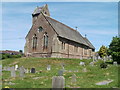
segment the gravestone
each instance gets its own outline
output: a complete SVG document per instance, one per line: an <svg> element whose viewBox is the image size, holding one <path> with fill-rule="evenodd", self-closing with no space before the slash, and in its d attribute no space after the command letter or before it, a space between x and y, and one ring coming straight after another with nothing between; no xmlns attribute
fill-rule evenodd
<svg viewBox="0 0 120 90"><path fill-rule="evenodd" d="M76 84L76 75L74 74L73 73L72 78L71 84Z"/></svg>
<svg viewBox="0 0 120 90"><path fill-rule="evenodd" d="M84 62L80 62L81 67L82 66L85 66L85 63Z"/></svg>
<svg viewBox="0 0 120 90"><path fill-rule="evenodd" d="M59 70L58 73L59 76L63 76L63 74L64 70Z"/></svg>
<svg viewBox="0 0 120 90"><path fill-rule="evenodd" d="M16 73L14 67L15 66L11 67L11 77L16 77Z"/></svg>
<svg viewBox="0 0 120 90"><path fill-rule="evenodd" d="M63 63L61 63L62 70L63 69L64 69L65 64Z"/></svg>
<svg viewBox="0 0 120 90"><path fill-rule="evenodd" d="M94 62L90 62L90 65L93 66L94 66Z"/></svg>
<svg viewBox="0 0 120 90"><path fill-rule="evenodd" d="M31 68L31 73L35 73L35 68Z"/></svg>
<svg viewBox="0 0 120 90"><path fill-rule="evenodd" d="M52 79L52 88L55 90L57 89L55 88L60 88L60 90L63 90L61 89L65 88L65 78L62 76L53 76Z"/></svg>
<svg viewBox="0 0 120 90"><path fill-rule="evenodd" d="M51 70L51 65L48 65L47 68L48 71Z"/></svg>
<svg viewBox="0 0 120 90"><path fill-rule="evenodd" d="M103 59L105 63L106 61L106 57L104 55Z"/></svg>
<svg viewBox="0 0 120 90"><path fill-rule="evenodd" d="M15 65L15 71L18 70L18 65Z"/></svg>
<svg viewBox="0 0 120 90"><path fill-rule="evenodd" d="M27 69L29 68L25 69L25 73L29 73L29 69Z"/></svg>
<svg viewBox="0 0 120 90"><path fill-rule="evenodd" d="M99 57L98 55L98 59L101 59L100 55Z"/></svg>
<svg viewBox="0 0 120 90"><path fill-rule="evenodd" d="M85 68L83 68L83 72L87 72L87 69Z"/></svg>
<svg viewBox="0 0 120 90"><path fill-rule="evenodd" d="M20 77L24 77L25 75L25 70L23 66L19 68L19 71Z"/></svg>
<svg viewBox="0 0 120 90"><path fill-rule="evenodd" d="M7 71L11 71L11 67L4 67L3 70Z"/></svg>
<svg viewBox="0 0 120 90"><path fill-rule="evenodd" d="M115 61L114 60L113 65L117 66L117 62Z"/></svg>

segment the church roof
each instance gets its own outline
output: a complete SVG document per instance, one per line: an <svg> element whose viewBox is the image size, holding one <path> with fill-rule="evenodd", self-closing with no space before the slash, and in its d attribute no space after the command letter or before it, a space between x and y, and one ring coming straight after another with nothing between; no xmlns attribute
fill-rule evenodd
<svg viewBox="0 0 120 90"><path fill-rule="evenodd" d="M58 36L71 40L81 44L83 44L93 49L94 49L94 47L90 42L88 39L84 39L84 37L82 37L82 36L78 31L73 29L74 28L71 28L68 26L50 17L46 16L45 15L46 18L55 30L57 32Z"/></svg>
<svg viewBox="0 0 120 90"><path fill-rule="evenodd" d="M89 46L90 48L95 49L95 48L89 40L85 37L83 37L86 42Z"/></svg>

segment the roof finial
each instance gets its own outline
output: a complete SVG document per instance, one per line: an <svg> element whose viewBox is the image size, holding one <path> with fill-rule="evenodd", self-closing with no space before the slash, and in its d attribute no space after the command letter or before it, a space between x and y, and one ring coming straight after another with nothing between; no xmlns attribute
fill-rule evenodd
<svg viewBox="0 0 120 90"><path fill-rule="evenodd" d="M85 35L85 39L87 37L86 33Z"/></svg>
<svg viewBox="0 0 120 90"><path fill-rule="evenodd" d="M76 31L78 27L76 25L75 29L76 27Z"/></svg>

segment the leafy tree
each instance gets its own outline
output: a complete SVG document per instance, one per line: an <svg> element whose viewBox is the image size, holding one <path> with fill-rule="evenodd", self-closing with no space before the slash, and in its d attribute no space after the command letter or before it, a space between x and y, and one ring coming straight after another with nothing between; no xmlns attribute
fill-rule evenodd
<svg viewBox="0 0 120 90"><path fill-rule="evenodd" d="M18 51L21 53L23 53L23 51L21 50Z"/></svg>
<svg viewBox="0 0 120 90"><path fill-rule="evenodd" d="M103 45L102 45L99 50L98 53L101 58L104 58L102 57L107 56L107 47L106 47Z"/></svg>
<svg viewBox="0 0 120 90"><path fill-rule="evenodd" d="M120 38L116 36L117 37L113 37L112 41L109 46L109 52L113 59L113 61L118 61L116 62L120 63Z"/></svg>

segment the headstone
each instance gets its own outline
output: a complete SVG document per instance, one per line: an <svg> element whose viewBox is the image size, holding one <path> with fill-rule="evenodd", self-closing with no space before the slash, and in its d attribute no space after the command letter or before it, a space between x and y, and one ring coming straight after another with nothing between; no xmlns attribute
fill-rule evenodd
<svg viewBox="0 0 120 90"><path fill-rule="evenodd" d="M23 66L19 68L19 71L20 77L24 77L25 75L25 70Z"/></svg>
<svg viewBox="0 0 120 90"><path fill-rule="evenodd" d="M117 66L117 62L115 62L117 61L113 62L113 65Z"/></svg>
<svg viewBox="0 0 120 90"><path fill-rule="evenodd" d="M90 62L90 65L93 66L94 64L94 62Z"/></svg>
<svg viewBox="0 0 120 90"><path fill-rule="evenodd" d="M31 68L31 73L35 73L35 68Z"/></svg>
<svg viewBox="0 0 120 90"><path fill-rule="evenodd" d="M61 63L62 69L64 69L65 64L63 63Z"/></svg>
<svg viewBox="0 0 120 90"><path fill-rule="evenodd" d="M98 59L101 59L100 55L99 57L98 55Z"/></svg>
<svg viewBox="0 0 120 90"><path fill-rule="evenodd" d="M72 81L71 82L72 84L76 84L76 75L74 73L72 76Z"/></svg>
<svg viewBox="0 0 120 90"><path fill-rule="evenodd" d="M103 59L105 63L106 61L106 57L104 55Z"/></svg>
<svg viewBox="0 0 120 90"><path fill-rule="evenodd" d="M83 68L83 72L87 72L87 69L85 68Z"/></svg>
<svg viewBox="0 0 120 90"><path fill-rule="evenodd" d="M25 73L29 73L29 69L27 69L29 68L25 69Z"/></svg>
<svg viewBox="0 0 120 90"><path fill-rule="evenodd" d="M7 71L11 71L11 67L4 67L3 70Z"/></svg>
<svg viewBox="0 0 120 90"><path fill-rule="evenodd" d="M47 68L48 71L51 70L51 65L48 65Z"/></svg>
<svg viewBox="0 0 120 90"><path fill-rule="evenodd" d="M64 70L59 70L58 73L59 76L63 76L63 74Z"/></svg>
<svg viewBox="0 0 120 90"><path fill-rule="evenodd" d="M80 65L85 66L85 63L84 62L80 62Z"/></svg>
<svg viewBox="0 0 120 90"><path fill-rule="evenodd" d="M114 81L112 80L104 80L104 81L96 83L96 85L105 85L110 83Z"/></svg>
<svg viewBox="0 0 120 90"><path fill-rule="evenodd" d="M55 90L57 89L55 88L60 88L60 90L63 90L61 89L65 88L65 78L62 76L53 76L52 79L52 88Z"/></svg>
<svg viewBox="0 0 120 90"><path fill-rule="evenodd" d="M11 77L16 77L16 73L14 67L15 66L11 67Z"/></svg>
<svg viewBox="0 0 120 90"><path fill-rule="evenodd" d="M15 65L15 71L18 70L18 65Z"/></svg>

